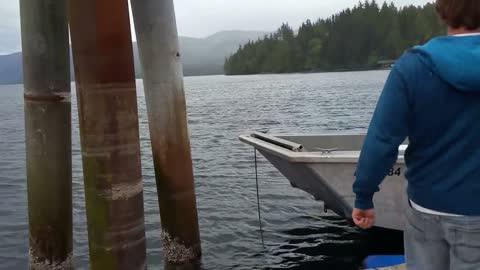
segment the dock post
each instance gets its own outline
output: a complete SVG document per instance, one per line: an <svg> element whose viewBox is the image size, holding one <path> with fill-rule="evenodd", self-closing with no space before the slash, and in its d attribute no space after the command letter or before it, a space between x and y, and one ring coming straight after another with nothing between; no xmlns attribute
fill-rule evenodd
<svg viewBox="0 0 480 270"><path fill-rule="evenodd" d="M29 247L29 269L72 269L72 193L71 120L69 53L67 6L67 0L20 0L20 6L23 60L24 88L27 181L28 191Z"/></svg>
<svg viewBox="0 0 480 270"><path fill-rule="evenodd" d="M200 261L201 251L192 164L188 131L187 126L186 103L183 82L183 75L173 0L132 0L131 2L137 39L143 71L143 79L149 123L151 141L162 228L162 238L165 261L170 266L195 265Z"/></svg>
<svg viewBox="0 0 480 270"><path fill-rule="evenodd" d="M71 0L69 4L70 26L77 94L84 177L90 259L90 269L99 270L119 269L132 270L146 268L146 250L143 197L139 136L138 114L132 45L127 0Z"/></svg>

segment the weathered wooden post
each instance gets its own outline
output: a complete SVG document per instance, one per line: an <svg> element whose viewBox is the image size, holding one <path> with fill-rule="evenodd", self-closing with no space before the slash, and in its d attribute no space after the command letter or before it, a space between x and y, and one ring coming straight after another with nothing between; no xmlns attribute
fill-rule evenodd
<svg viewBox="0 0 480 270"><path fill-rule="evenodd" d="M146 249L140 152L138 118L132 44L127 0L72 0L69 2L71 35L77 91L85 189L91 269L107 270L112 269L145 269Z"/></svg>
<svg viewBox="0 0 480 270"><path fill-rule="evenodd" d="M162 226L162 237L166 262L175 265L183 265L194 264L199 261L201 252L191 156L189 139L188 135L185 96L183 86L183 78L173 0L131 0L133 15L143 71L143 78L148 115L151 141Z"/></svg>
<svg viewBox="0 0 480 270"><path fill-rule="evenodd" d="M70 78L69 63L69 48L67 10L67 0L20 0L23 59L25 116L27 176L29 219L29 269L72 269L72 211L71 128Z"/></svg>

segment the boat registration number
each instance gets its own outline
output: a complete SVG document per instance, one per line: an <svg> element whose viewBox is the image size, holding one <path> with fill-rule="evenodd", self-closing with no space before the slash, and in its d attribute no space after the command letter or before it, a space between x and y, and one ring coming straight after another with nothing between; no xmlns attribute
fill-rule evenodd
<svg viewBox="0 0 480 270"><path fill-rule="evenodd" d="M394 167L389 170L387 175L390 176L401 176L402 174L402 169L400 168L396 168ZM354 176L357 176L357 171L355 171Z"/></svg>

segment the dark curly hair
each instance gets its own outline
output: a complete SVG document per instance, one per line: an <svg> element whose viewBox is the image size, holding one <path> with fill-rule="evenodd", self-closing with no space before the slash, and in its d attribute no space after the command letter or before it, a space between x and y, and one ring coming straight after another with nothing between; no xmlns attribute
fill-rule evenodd
<svg viewBox="0 0 480 270"><path fill-rule="evenodd" d="M475 30L480 28L480 0L436 0L436 8L438 13L443 21L449 26L455 28L459 28L463 27L469 30Z"/></svg>

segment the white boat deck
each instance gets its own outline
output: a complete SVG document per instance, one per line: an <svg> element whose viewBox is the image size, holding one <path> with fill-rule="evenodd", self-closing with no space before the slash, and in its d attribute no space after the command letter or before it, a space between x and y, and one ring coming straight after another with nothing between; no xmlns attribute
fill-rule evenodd
<svg viewBox="0 0 480 270"><path fill-rule="evenodd" d="M311 148L313 151L309 150L310 148L306 148L300 152L295 152L279 146L248 135L240 135L240 140L257 148L269 152L287 159L289 162L304 163L357 163L360 154L360 150L336 150L335 148L329 149L325 149L318 147ZM399 155L397 163L404 164L404 158L403 154L408 146L402 144L399 148Z"/></svg>

